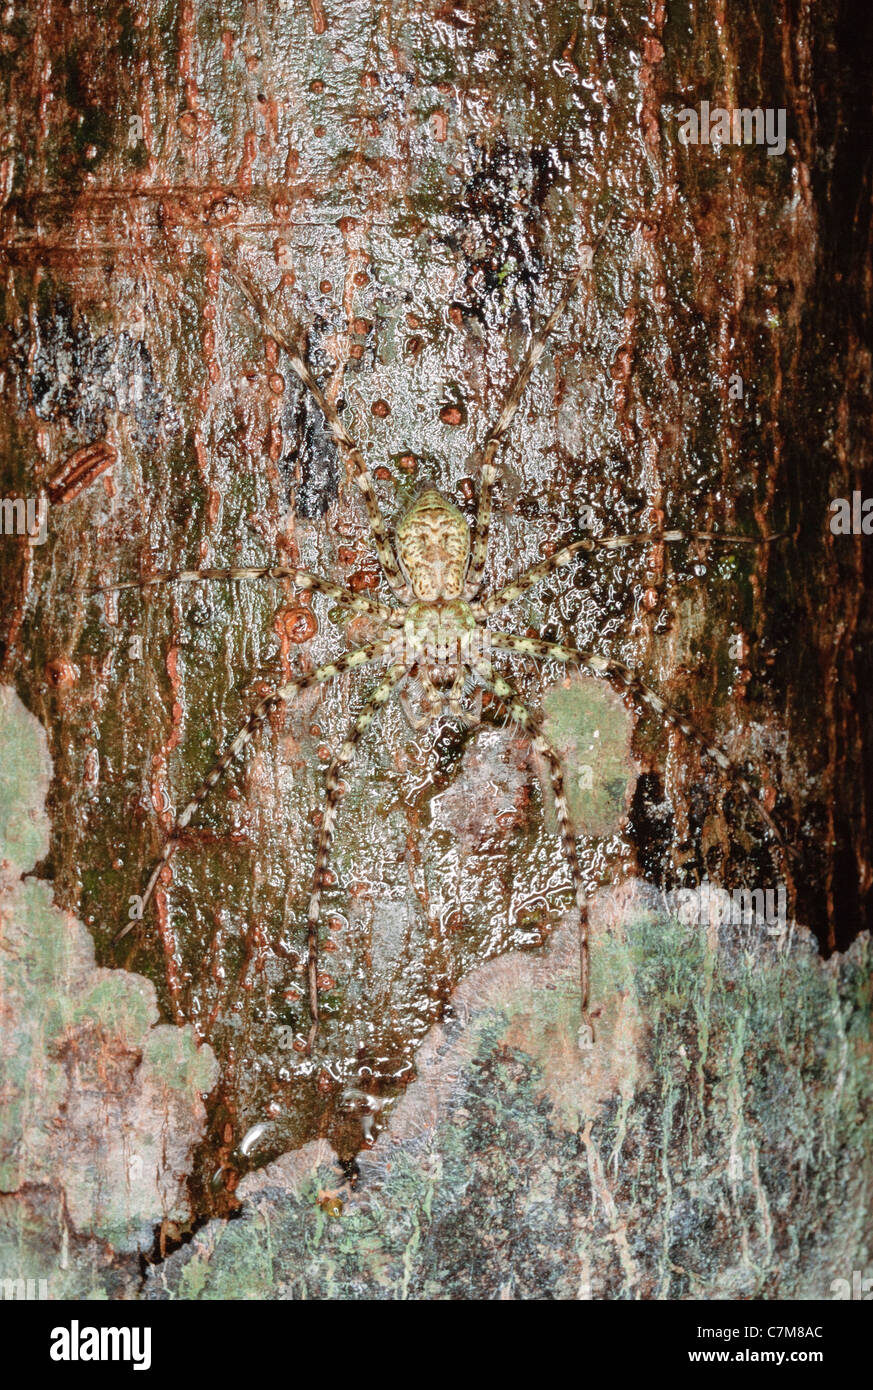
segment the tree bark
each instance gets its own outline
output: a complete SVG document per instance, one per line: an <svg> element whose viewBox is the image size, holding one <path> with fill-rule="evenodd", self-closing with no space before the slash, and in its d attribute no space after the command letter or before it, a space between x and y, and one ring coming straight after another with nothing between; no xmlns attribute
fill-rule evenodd
<svg viewBox="0 0 873 1390"><path fill-rule="evenodd" d="M870 19L853 3L748 3L741 14L680 3L473 5L110 3L35 4L5 28L2 189L3 497L49 498L46 544L1 537L5 678L46 731L53 767L50 846L37 871L94 939L97 964L151 980L163 1023L189 1030L220 1068L190 1181L190 1218L278 1203L289 1258L313 1257L296 1283L271 1270L266 1294L330 1296L309 1223L331 1221L330 1196L346 1182L356 1248L336 1287L459 1297L461 1261L493 1221L511 1253L471 1287L475 1296L670 1297L800 1296L869 1256L869 949L870 905L871 671L870 538L833 531L831 502L870 495ZM738 534L761 543L652 545L586 557L518 603L506 625L595 649L631 665L757 785L788 846L787 860L736 783L649 711L560 671L515 673L530 704L544 702L584 835L585 875L603 888L593 946L598 1049L590 1059L575 1055L567 882L547 791L523 739L490 723L479 735L416 737L393 709L348 776L326 909L325 1050L315 1064L305 1054L304 917L324 768L369 687L362 678L304 695L203 807L140 927L114 946L177 812L263 692L366 637L366 627L280 583L176 586L93 599L94 587L178 567L300 564L365 592L377 574L360 496L313 403L218 265L218 227L290 330L306 332L313 367L373 466L383 510L397 516L425 484L439 487L472 517L480 446L529 336L609 216L589 287L572 302L526 394L501 459L489 580L496 584L569 539L668 527ZM682 929L670 893L701 887L787 891L793 931ZM786 114L786 143L682 143L683 115L703 107ZM457 1089L436 1081L426 1161L411 1148L427 1104L420 1068L443 1045L457 1062ZM385 1269L367 1254L375 1192L391 1211ZM555 1232L543 1245L534 1168L554 1178ZM395 1175L405 1153L414 1189L415 1253ZM165 1267L193 1297L192 1248ZM465 1154L482 1180L481 1206L462 1191ZM498 1156L510 1149L519 1202L512 1208ZM181 1206L166 1217L159 1254L187 1218ZM492 1095L502 1097L505 1117L482 1139ZM272 1162L273 1193L251 1169ZM197 1278L229 1280L220 1259ZM248 1221L224 1245L257 1238Z"/></svg>

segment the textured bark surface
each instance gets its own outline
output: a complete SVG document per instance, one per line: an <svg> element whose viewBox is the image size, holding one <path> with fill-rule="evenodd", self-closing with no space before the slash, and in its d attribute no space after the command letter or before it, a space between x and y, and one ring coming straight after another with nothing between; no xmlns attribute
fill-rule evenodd
<svg viewBox="0 0 873 1390"><path fill-rule="evenodd" d="M51 885L23 878L47 849L50 826L43 807L51 769L44 731L8 687L0 687L0 729L5 752L0 777L0 1054L3 1079L3 1112L0 1127L0 1265L4 1279L46 1280L51 1297L104 1295L135 1288L136 1259L123 1258L153 1245L155 1228L184 1229L195 1214L187 1180L206 1122L205 1098L218 1080L218 1066L208 1046L198 1046L192 1027L159 1024L154 985L129 971L95 968L93 944L84 925L52 903Z"/></svg>
<svg viewBox="0 0 873 1390"><path fill-rule="evenodd" d="M862 66L868 34L847 4L748 4L742 14L679 3L544 4L89 3L34 6L4 16L2 195L3 497L35 496L65 469L77 484L53 489L45 546L1 538L6 679L44 727L53 764L50 845L38 873L93 937L98 966L152 981L163 1021L213 1053L219 1066L186 1201L195 1215L222 1215L252 1192L244 1224L204 1228L226 1248L256 1236L267 1203L278 1203L291 1264L321 1241L351 1243L335 1287L380 1284L366 1183L402 1211L396 1154L412 1153L413 1210L433 1210L412 1139L422 1040L444 1026L459 1057L458 1091L443 1091L427 1140L442 1167L436 1206L464 1206L454 1174L470 1156L485 1195L444 1249L437 1221L414 1258L386 1223L384 1291L456 1296L470 1249L503 1224L506 1270L477 1292L630 1297L800 1295L840 1262L868 1258L861 1195L869 1178L869 961L866 941L825 968L809 943L843 951L869 924L870 538L830 534L828 504L870 478L870 115ZM364 589L376 573L359 499L313 405L217 268L213 236L220 225L287 324L308 330L311 360L375 469L383 509L396 515L427 482L470 511L477 449L530 332L609 213L614 217L587 293L572 304L528 391L503 454L490 576L502 579L592 523L603 534L674 525L788 538L773 545L650 547L580 562L518 604L506 624L591 646L629 663L760 782L793 854L787 866L735 786L653 718L592 682L515 672L532 703L545 700L585 836L585 875L612 906L594 949L594 1000L610 1043L592 1059L573 1058L566 885L548 794L522 740L502 728L413 736L396 709L364 746L342 807L326 919L325 1051L304 1057L303 923L324 765L368 687L365 677L303 697L203 809L141 929L113 948L173 817L262 691L365 636L365 627L276 584L174 588L93 601L93 586L180 565L299 563ZM792 943L681 932L652 891L705 881L736 887L791 886ZM677 113L701 103L787 109L787 150L681 145ZM231 1275L187 1250L160 1271L166 1287L190 1295ZM539 1265L531 1262L544 1154L562 1217ZM318 1180L281 1154L327 1138L345 1168ZM349 1182L364 1138L386 1126L336 1224L319 1193ZM304 1286L323 1295L333 1280L315 1256ZM280 1175L269 1193L248 1170L273 1160ZM507 980L526 1001L522 1027L507 1000ZM262 1291L301 1288L272 1268ZM440 1022L467 997L467 1022Z"/></svg>
<svg viewBox="0 0 873 1390"><path fill-rule="evenodd" d="M191 1215L182 1180L203 1124L202 1097L218 1072L208 1047L195 1049L190 1028L156 1025L152 988L140 975L94 969L83 926L48 903L47 885L17 881L48 834L41 806L48 770L43 731L8 691L0 702L0 734L10 756L3 773L2 883L0 968L6 1101L0 1135L0 1267L5 1278L46 1282L49 1297L244 1298L821 1298L871 1260L870 1204L873 1097L869 939L824 965L808 932L794 929L774 940L753 926L742 929L677 921L663 895L631 883L596 895L593 914L595 998L600 1000L597 1049L582 1064L574 1041L579 1007L575 932L566 920L540 957L512 953L472 971L453 995L451 1014L434 1026L415 1055L418 1074L353 1172L324 1140L306 1144L241 1180L241 1219L209 1221L175 1254L171 1246ZM371 1135L378 1113L364 1087L346 1097L362 1129ZM143 1275L135 1250L151 1254ZM161 1226L153 1250L149 1222Z"/></svg>
<svg viewBox="0 0 873 1390"><path fill-rule="evenodd" d="M240 1221L209 1224L145 1280L146 1297L212 1298L561 1299L831 1299L833 1281L870 1268L871 1111L869 944L857 943L846 959L823 967L807 934L782 949L753 937L731 943L669 919L654 894L619 891L597 896L595 985L604 999L597 1054L581 1069L573 1035L576 977L573 933L565 927L552 941L547 962L511 955L473 972L455 992L456 1019L435 1027L416 1057L419 1075L392 1114L390 1127L362 1159L354 1189L324 1143L308 1145L242 1180Z"/></svg>

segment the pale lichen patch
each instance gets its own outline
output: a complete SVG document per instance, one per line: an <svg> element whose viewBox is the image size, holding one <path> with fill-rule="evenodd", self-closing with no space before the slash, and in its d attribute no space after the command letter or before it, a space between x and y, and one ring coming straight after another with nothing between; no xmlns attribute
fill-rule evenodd
<svg viewBox="0 0 873 1390"><path fill-rule="evenodd" d="M10 689L0 691L0 739L4 796L0 849L7 871L0 899L0 1011L5 1102L0 1133L0 1186L10 1197L39 1188L58 1195L67 1244L92 1237L123 1253L149 1247L160 1222L186 1222L193 1216L186 1181L206 1119L204 1099L217 1080L217 1065L210 1048L198 1046L194 1029L160 1025L154 985L139 974L96 967L93 943L84 925L55 906L49 883L19 878L48 847L48 822L43 807L50 771L44 732ZM27 1223L18 1226L7 1210L8 1225L0 1249L3 1267L27 1263L18 1243ZM55 1233L38 1231L31 1232L38 1254L50 1245ZM52 1275L70 1289L69 1273Z"/></svg>

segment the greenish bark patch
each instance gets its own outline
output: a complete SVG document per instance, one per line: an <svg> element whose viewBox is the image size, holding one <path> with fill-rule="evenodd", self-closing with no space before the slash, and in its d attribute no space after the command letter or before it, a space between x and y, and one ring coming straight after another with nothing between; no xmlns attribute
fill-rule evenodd
<svg viewBox="0 0 873 1390"><path fill-rule="evenodd" d="M575 825L589 834L603 837L613 832L625 809L632 769L629 759L629 718L621 699L588 677L551 687L542 702L546 714L545 733L559 754L565 769L565 792L571 817Z"/></svg>
<svg viewBox="0 0 873 1390"><path fill-rule="evenodd" d="M0 948L0 1001L4 1103L0 1134L0 1186L5 1194L0 1219L0 1272L6 1277L36 1277L32 1268L48 1269L51 1296L89 1292L95 1240L120 1253L151 1247L155 1227L163 1222L186 1223L192 1214L185 1179L206 1118L204 1099L217 1080L217 1064L209 1047L198 1045L194 1028L160 1025L154 985L138 974L95 967L93 943L83 924L54 906L50 884L20 878L47 849L49 826L42 807L51 771L44 732L12 692L4 688L0 697L0 743L3 747L0 847L4 870ZM109 1278L108 1261L104 1256L103 1283Z"/></svg>
<svg viewBox="0 0 873 1390"><path fill-rule="evenodd" d="M846 956L823 965L807 932L791 931L777 941L746 927L710 930L676 921L648 886L631 884L599 895L595 903L593 997L598 1013L597 1046L583 1057L575 1047L576 976L575 935L569 920L541 957L508 955L473 972L455 992L455 1019L433 1028L418 1053L419 1076L393 1110L390 1128L360 1160L360 1179L352 1190L324 1143L311 1144L243 1180L241 1220L210 1224L155 1272L146 1295L159 1298L488 1299L499 1298L830 1298L832 1281L868 1267L873 1239L869 1194L873 1178L870 1052L870 942L860 939Z"/></svg>

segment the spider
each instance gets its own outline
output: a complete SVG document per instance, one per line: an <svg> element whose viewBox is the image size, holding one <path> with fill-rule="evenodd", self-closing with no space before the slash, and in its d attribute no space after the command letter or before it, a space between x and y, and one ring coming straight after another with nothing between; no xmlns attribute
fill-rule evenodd
<svg viewBox="0 0 873 1390"><path fill-rule="evenodd" d="M529 707L492 659L495 653L513 653L539 662L554 661L604 677L620 693L642 702L731 774L783 849L781 835L751 784L736 769L723 749L712 743L623 664L591 650L491 629L488 620L579 554L642 544L696 540L757 544L757 538L676 529L573 541L489 594L484 585L497 457L531 376L561 315L590 269L608 228L608 220L537 333L533 333L497 418L482 448L476 516L472 530L462 513L434 488L426 487L397 522L391 542L369 469L337 412L318 385L304 351L275 325L262 297L235 254L219 251L220 264L316 401L364 499L374 549L394 603L355 593L318 574L285 566L161 571L148 578L103 586L97 593L206 580L287 579L298 589L325 595L342 604L349 614L366 614L382 635L276 688L260 700L176 819L131 919L115 939L120 941L139 921L195 812L274 710L288 704L298 693L366 665L384 665L384 675L354 719L325 776L325 808L320 824L307 917L308 1050L312 1050L319 1031L318 964L321 899L343 787L340 774L353 758L360 739L395 694L417 730L446 715L471 728L479 723L468 697L488 692L525 735L548 767L563 852L572 876L578 922L580 997L579 1047L590 1048L594 1040L589 997L589 955L587 898L558 755L543 733L543 715ZM416 716L410 696L419 700L420 713Z"/></svg>

